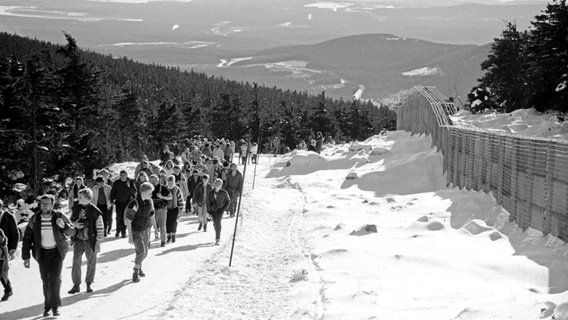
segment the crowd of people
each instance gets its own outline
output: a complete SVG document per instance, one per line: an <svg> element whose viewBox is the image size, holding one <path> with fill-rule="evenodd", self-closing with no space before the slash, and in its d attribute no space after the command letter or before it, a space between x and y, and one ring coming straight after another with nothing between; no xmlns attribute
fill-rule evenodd
<svg viewBox="0 0 568 320"><path fill-rule="evenodd" d="M38 262L44 293L44 316L59 316L61 303L60 291L63 262L68 251L72 246L73 258L71 275L73 286L67 293L74 294L81 291L83 254L87 259L85 280L86 292L93 292L97 258L103 239L112 235L114 211L114 237L127 239L134 246L135 252L132 281L137 282L146 275L142 267L151 243L151 236L160 241L160 247L176 243L177 223L180 214L197 215L198 231L207 232L208 221L213 221L215 244L219 246L223 219L226 212L233 219L237 210L237 202L243 189L243 176L237 168L238 164L258 163L258 149L257 143L247 143L242 139L237 142L222 139L213 141L197 138L180 145L176 142L164 146L159 155L159 164L152 163L146 155L142 156L132 178L125 170L120 171L118 178L112 179L109 168L97 170L90 187L83 176L77 176L65 190L68 202L69 215L55 208L60 207L57 197L45 194L38 199L31 198L18 200L16 214L6 211L0 199L0 281L5 289L0 301L7 301L14 292L8 276L9 260L14 259L19 240L23 240L21 254L25 268L29 268L31 256ZM318 132L316 140L312 140L310 146L302 145L297 147L320 153L324 140L322 134ZM282 152L279 138L274 136L268 149L275 154ZM237 155L237 163L232 162Z"/></svg>

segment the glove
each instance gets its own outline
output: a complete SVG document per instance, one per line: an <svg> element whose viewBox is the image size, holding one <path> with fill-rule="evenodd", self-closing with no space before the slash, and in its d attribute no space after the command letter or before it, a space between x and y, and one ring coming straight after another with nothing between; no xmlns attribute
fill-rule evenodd
<svg viewBox="0 0 568 320"><path fill-rule="evenodd" d="M9 258L7 259L12 260L13 260L15 256L15 251L17 250L13 249L9 251Z"/></svg>
<svg viewBox="0 0 568 320"><path fill-rule="evenodd" d="M25 268L29 268L30 266L30 261L29 259L25 259L24 262L24 266Z"/></svg>
<svg viewBox="0 0 568 320"><path fill-rule="evenodd" d="M66 226L65 225L64 221L60 218L59 217L56 221L57 226L59 226L59 228L63 228L62 229Z"/></svg>

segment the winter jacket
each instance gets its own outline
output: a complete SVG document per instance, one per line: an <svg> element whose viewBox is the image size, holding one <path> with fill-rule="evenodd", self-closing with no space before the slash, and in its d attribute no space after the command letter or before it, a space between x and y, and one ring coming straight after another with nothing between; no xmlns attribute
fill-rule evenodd
<svg viewBox="0 0 568 320"><path fill-rule="evenodd" d="M160 168L152 163L150 162L149 161L146 170L144 170L148 175L149 177L151 174L155 174L158 175L160 170ZM142 163L139 163L136 168L134 177L136 178L143 169L142 168Z"/></svg>
<svg viewBox="0 0 568 320"><path fill-rule="evenodd" d="M96 243L102 241L104 237L104 228L101 211L95 206L90 202L85 209L85 218L80 217L81 210L83 209L83 205L77 205L73 207L72 212L70 219L71 222L79 221L83 224L87 231L88 242L93 250L95 250ZM75 235L71 237L72 242L76 240L77 233L82 231L80 229L76 229Z"/></svg>
<svg viewBox="0 0 568 320"><path fill-rule="evenodd" d="M182 163L191 162L191 152L185 151L181 154L181 157Z"/></svg>
<svg viewBox="0 0 568 320"><path fill-rule="evenodd" d="M37 212L30 220L26 228L23 240L22 249L22 259L26 260L30 258L30 251L36 261L39 261L41 249L41 220L42 214ZM64 259L69 248L68 237L73 236L75 232L74 227L67 216L58 211L52 210L52 225L57 248L62 259ZM61 228L55 223L58 218L62 219L64 223L64 228Z"/></svg>
<svg viewBox="0 0 568 320"><path fill-rule="evenodd" d="M202 181L202 177L198 175L196 179L195 179L193 176L193 175L188 178L187 183L188 195L193 197L195 189Z"/></svg>
<svg viewBox="0 0 568 320"><path fill-rule="evenodd" d="M106 204L108 209L110 209L112 205L111 200L110 193L111 195L111 188L108 184L103 184L103 188L106 199ZM92 189L93 195L93 197L90 202L96 206L98 204L98 200L100 191L100 189L99 185L95 185Z"/></svg>
<svg viewBox="0 0 568 320"><path fill-rule="evenodd" d="M232 173L228 173L226 177L226 190L232 198L233 197L235 196L242 191L243 182L243 178L241 173L237 170L236 175L235 173L234 177Z"/></svg>
<svg viewBox="0 0 568 320"><path fill-rule="evenodd" d="M178 186L174 185L173 189L168 187L168 189L172 195L172 200L169 200L167 206L168 209L179 208L183 208L185 204L183 194L181 190Z"/></svg>
<svg viewBox="0 0 568 320"><path fill-rule="evenodd" d="M5 282L8 280L9 260L9 252L7 246L8 242L8 238L7 237L4 233L2 229L0 229L0 279Z"/></svg>
<svg viewBox="0 0 568 320"><path fill-rule="evenodd" d="M175 173L173 174L176 180L176 184L180 189L185 200L186 197L187 199L188 194L187 183L187 179L184 173L180 172L180 173L176 175Z"/></svg>
<svg viewBox="0 0 568 320"><path fill-rule="evenodd" d="M224 156L229 157L227 156L232 156L234 153L234 149L231 148L230 144L227 144L224 150Z"/></svg>
<svg viewBox="0 0 568 320"><path fill-rule="evenodd" d="M213 158L216 157L220 160L220 161L224 159L224 151L219 148L215 148L212 153Z"/></svg>
<svg viewBox="0 0 568 320"><path fill-rule="evenodd" d="M19 234L17 224L14 216L9 212L5 211L0 213L0 230L4 231L4 233L7 238L7 247L8 251L15 250L17 247L19 239Z"/></svg>
<svg viewBox="0 0 568 320"><path fill-rule="evenodd" d="M223 214L230 204L230 199L229 195L225 190L221 189L217 192L214 189L209 192L208 197L208 204L207 209L208 213L214 216L224 215Z"/></svg>
<svg viewBox="0 0 568 320"><path fill-rule="evenodd" d="M324 140L324 138L323 137L320 137L316 138L315 152L319 153L317 154L321 153L322 148Z"/></svg>
<svg viewBox="0 0 568 320"><path fill-rule="evenodd" d="M127 204L131 200L136 196L136 189L134 181L130 179L123 181L119 179L114 182L111 189L110 200L111 202Z"/></svg>
<svg viewBox="0 0 568 320"><path fill-rule="evenodd" d="M82 187L77 187L76 183L75 185L74 183L70 190L68 196L69 205L69 209L70 209L77 203L78 199L78 192L79 190L87 188L85 185L80 186Z"/></svg>
<svg viewBox="0 0 568 320"><path fill-rule="evenodd" d="M203 183L204 182L202 182L198 184L194 190L194 193L192 198L192 202L200 207L207 206L206 202L205 204L204 201L204 196L206 191L207 195L213 190L211 184L207 183L206 190L204 190Z"/></svg>
<svg viewBox="0 0 568 320"><path fill-rule="evenodd" d="M168 160L172 160L174 157L174 153L170 151L164 151L160 152L160 160L161 165L164 165Z"/></svg>
<svg viewBox="0 0 568 320"><path fill-rule="evenodd" d="M142 200L139 196L137 198L131 201L127 206L127 211L131 210L135 207L137 208L132 216L127 212L125 212L128 219L132 221L132 231L144 231L148 229L151 225L151 216L154 215L155 211L152 199L146 200Z"/></svg>

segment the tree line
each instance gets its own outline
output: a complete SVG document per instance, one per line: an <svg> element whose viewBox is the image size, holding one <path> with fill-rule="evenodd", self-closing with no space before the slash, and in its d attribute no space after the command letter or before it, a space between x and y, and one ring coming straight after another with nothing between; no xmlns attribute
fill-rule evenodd
<svg viewBox="0 0 568 320"><path fill-rule="evenodd" d="M193 71L183 71L178 68L136 62L126 57L118 58L80 49L72 36L65 33L66 45L58 45L0 32L0 165L0 196L13 195L15 183L29 186L33 195L44 191L45 183L71 175L81 174L111 163L138 159L143 153L155 158L163 144L186 139L199 135L210 138L224 137L232 140L248 138L256 142L260 135L267 141L277 134L286 145L293 149L300 141L315 137L315 132L320 131L338 141L365 139L383 129L392 130L396 129L396 113L385 107L377 107L368 102L339 100L326 97L324 92L318 95L228 80Z"/></svg>
<svg viewBox="0 0 568 320"><path fill-rule="evenodd" d="M493 109L509 112L522 108L529 108L534 107L537 111L556 110L562 112L568 111L568 11L565 0L552 0L546 7L531 23L531 29L523 31L518 30L516 23L508 22L500 37L495 39L488 57L480 67L486 72L479 81L479 85L472 90L468 97L472 111L476 112L488 109Z"/></svg>

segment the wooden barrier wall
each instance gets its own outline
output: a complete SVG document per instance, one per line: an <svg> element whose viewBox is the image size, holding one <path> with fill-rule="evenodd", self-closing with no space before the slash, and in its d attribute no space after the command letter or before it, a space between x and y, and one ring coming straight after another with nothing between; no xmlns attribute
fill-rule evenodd
<svg viewBox="0 0 568 320"><path fill-rule="evenodd" d="M444 171L447 175L448 184L474 191L492 192L498 203L509 212L511 221L515 221L523 230L529 227L539 230L546 234L551 234L568 242L568 143L547 139L519 137L480 130L459 128L452 125L449 115L457 112L452 104L435 87L414 87L414 92L399 110L397 118L397 129L419 134L428 134L432 136L433 145L444 155Z"/></svg>

